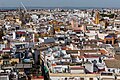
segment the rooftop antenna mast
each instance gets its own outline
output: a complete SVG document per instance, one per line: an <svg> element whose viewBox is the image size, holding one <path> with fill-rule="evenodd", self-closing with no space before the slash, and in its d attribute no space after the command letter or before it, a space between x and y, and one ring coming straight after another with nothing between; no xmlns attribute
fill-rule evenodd
<svg viewBox="0 0 120 80"><path fill-rule="evenodd" d="M22 7L24 8L25 12L27 12L27 10L23 3L21 2Z"/></svg>

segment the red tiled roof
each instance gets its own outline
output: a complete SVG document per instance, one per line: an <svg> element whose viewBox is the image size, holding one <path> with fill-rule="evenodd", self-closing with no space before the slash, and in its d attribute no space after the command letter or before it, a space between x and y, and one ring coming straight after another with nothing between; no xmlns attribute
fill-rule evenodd
<svg viewBox="0 0 120 80"><path fill-rule="evenodd" d="M26 34L26 32L19 31L17 32L15 33L17 34Z"/></svg>
<svg viewBox="0 0 120 80"><path fill-rule="evenodd" d="M56 66L56 64L52 64L52 66Z"/></svg>
<svg viewBox="0 0 120 80"><path fill-rule="evenodd" d="M71 50L71 49L67 47L63 47L60 49L65 50Z"/></svg>
<svg viewBox="0 0 120 80"><path fill-rule="evenodd" d="M84 55L85 58L99 58L99 56L95 55Z"/></svg>
<svg viewBox="0 0 120 80"><path fill-rule="evenodd" d="M77 29L79 30L74 30L74 32L81 32L83 30Z"/></svg>
<svg viewBox="0 0 120 80"><path fill-rule="evenodd" d="M36 77L38 76L33 76L33 79L45 79L43 78L45 77L41 76Z"/></svg>
<svg viewBox="0 0 120 80"><path fill-rule="evenodd" d="M11 50L11 48L3 48L3 50Z"/></svg>
<svg viewBox="0 0 120 80"><path fill-rule="evenodd" d="M78 56L78 58L86 58L83 56Z"/></svg>
<svg viewBox="0 0 120 80"><path fill-rule="evenodd" d="M102 54L107 54L107 51L103 49L102 48L99 52Z"/></svg>

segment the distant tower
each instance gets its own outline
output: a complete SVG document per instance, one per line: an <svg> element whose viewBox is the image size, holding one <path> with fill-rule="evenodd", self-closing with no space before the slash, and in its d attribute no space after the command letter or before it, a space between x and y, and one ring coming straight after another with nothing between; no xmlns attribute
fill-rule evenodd
<svg viewBox="0 0 120 80"><path fill-rule="evenodd" d="M18 10L19 18L22 23L21 25L24 25L26 22L25 17L26 19L26 14L24 9L20 8Z"/></svg>
<svg viewBox="0 0 120 80"><path fill-rule="evenodd" d="M75 27L77 28L78 27L78 23L77 20L73 19L72 18L71 24L72 28L76 28Z"/></svg>
<svg viewBox="0 0 120 80"><path fill-rule="evenodd" d="M21 8L18 9L19 18L23 25L23 23L24 14Z"/></svg>
<svg viewBox="0 0 120 80"><path fill-rule="evenodd" d="M96 11L95 16L95 23L98 24L99 24L99 21L100 15L98 11Z"/></svg>

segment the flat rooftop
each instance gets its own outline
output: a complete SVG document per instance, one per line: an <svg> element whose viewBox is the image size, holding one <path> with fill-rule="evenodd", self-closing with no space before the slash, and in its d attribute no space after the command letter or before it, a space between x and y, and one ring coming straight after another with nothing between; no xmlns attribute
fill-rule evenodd
<svg viewBox="0 0 120 80"><path fill-rule="evenodd" d="M54 73L50 73L50 77L97 77L101 75L99 74L77 74L65 73L56 73L58 74Z"/></svg>

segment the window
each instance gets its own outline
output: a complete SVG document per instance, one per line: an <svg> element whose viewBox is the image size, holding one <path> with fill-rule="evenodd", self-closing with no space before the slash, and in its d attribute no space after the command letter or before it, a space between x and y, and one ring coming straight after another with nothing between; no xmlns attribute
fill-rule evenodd
<svg viewBox="0 0 120 80"><path fill-rule="evenodd" d="M67 80L67 78L64 79Z"/></svg>
<svg viewBox="0 0 120 80"><path fill-rule="evenodd" d="M88 79L91 80L93 80L93 78Z"/></svg>
<svg viewBox="0 0 120 80"><path fill-rule="evenodd" d="M58 41L60 40L63 40L64 42L64 37L60 37L59 36Z"/></svg>
<svg viewBox="0 0 120 80"><path fill-rule="evenodd" d="M76 32L76 34L80 34L80 32Z"/></svg>
<svg viewBox="0 0 120 80"><path fill-rule="evenodd" d="M112 44L112 41L108 42L111 44Z"/></svg>
<svg viewBox="0 0 120 80"><path fill-rule="evenodd" d="M119 26L116 27L119 28Z"/></svg>
<svg viewBox="0 0 120 80"><path fill-rule="evenodd" d="M110 69L107 70L110 72Z"/></svg>
<svg viewBox="0 0 120 80"><path fill-rule="evenodd" d="M114 74L115 72L115 70L111 70L113 71Z"/></svg>
<svg viewBox="0 0 120 80"><path fill-rule="evenodd" d="M10 64L9 61L3 61L3 63L4 65L9 64Z"/></svg>
<svg viewBox="0 0 120 80"><path fill-rule="evenodd" d="M80 78L80 80L84 80L84 78Z"/></svg>
<svg viewBox="0 0 120 80"><path fill-rule="evenodd" d="M112 76L114 74L110 73L101 73L101 75L103 75L106 76L104 75L108 76Z"/></svg>
<svg viewBox="0 0 120 80"><path fill-rule="evenodd" d="M99 57L99 62L102 63L102 59L100 58Z"/></svg>
<svg viewBox="0 0 120 80"><path fill-rule="evenodd" d="M109 41L106 41L106 44L109 44Z"/></svg>

